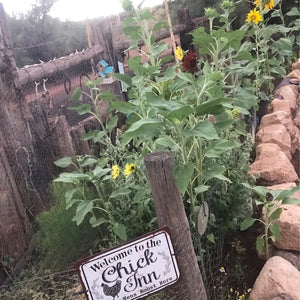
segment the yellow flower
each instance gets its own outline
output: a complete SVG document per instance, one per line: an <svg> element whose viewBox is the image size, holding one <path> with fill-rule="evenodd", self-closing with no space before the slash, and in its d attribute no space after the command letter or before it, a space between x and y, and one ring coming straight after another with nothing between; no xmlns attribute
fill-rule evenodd
<svg viewBox="0 0 300 300"><path fill-rule="evenodd" d="M270 0L268 1L264 1L262 2L266 2L264 6L264 9L273 9L274 7L274 0ZM260 0L255 0L254 3L257 8L260 6Z"/></svg>
<svg viewBox="0 0 300 300"><path fill-rule="evenodd" d="M248 288L247 291L249 293L253 290L250 288Z"/></svg>
<svg viewBox="0 0 300 300"><path fill-rule="evenodd" d="M114 165L113 164L112 169L111 176L112 174L113 179L115 179L119 176L120 172L120 167L119 169L118 165Z"/></svg>
<svg viewBox="0 0 300 300"><path fill-rule="evenodd" d="M126 164L125 167L124 174L126 178L132 173L136 171L136 165L132 163L133 164Z"/></svg>
<svg viewBox="0 0 300 300"><path fill-rule="evenodd" d="M184 56L184 52L181 47L177 46L175 50L175 54L178 60L180 61L182 60Z"/></svg>
<svg viewBox="0 0 300 300"><path fill-rule="evenodd" d="M233 288L230 288L229 292L230 291L231 294L233 292Z"/></svg>
<svg viewBox="0 0 300 300"><path fill-rule="evenodd" d="M246 22L255 22L253 23L258 24L258 22L262 21L262 14L261 16L259 10L255 10L257 9L255 8L252 10L251 10L247 17Z"/></svg>
<svg viewBox="0 0 300 300"><path fill-rule="evenodd" d="M270 0L269 2L265 4L265 9L273 9L274 7L274 0Z"/></svg>

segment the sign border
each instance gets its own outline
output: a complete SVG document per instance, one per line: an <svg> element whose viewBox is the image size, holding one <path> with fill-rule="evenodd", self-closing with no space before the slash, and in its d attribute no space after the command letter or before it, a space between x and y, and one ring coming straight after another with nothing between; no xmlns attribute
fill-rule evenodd
<svg viewBox="0 0 300 300"><path fill-rule="evenodd" d="M85 285L82 278L82 274L85 278L86 283L87 281L85 275L82 270L82 265L88 262L90 262L94 259L98 258L99 255L103 256L107 253L112 252L115 250L122 250L119 248L125 248L129 244L134 244L134 242L138 242L149 237L157 235L160 233L167 234L166 238L171 256L172 261L175 271L176 275L176 279L169 284L167 284L162 288L158 288L155 290L151 290L151 293L143 295L142 294L142 298L135 298L138 299L143 299L148 296L157 293L165 288L170 286L176 284L180 278L180 272L176 258L175 251L172 241L171 233L169 227L165 226L165 227L160 228L148 233L121 244L109 249L86 258L76 261L76 269L80 279L81 285L83 289L83 293L84 293L87 300L89 300L88 294L90 291L85 289ZM173 249L173 252L171 252L170 243Z"/></svg>

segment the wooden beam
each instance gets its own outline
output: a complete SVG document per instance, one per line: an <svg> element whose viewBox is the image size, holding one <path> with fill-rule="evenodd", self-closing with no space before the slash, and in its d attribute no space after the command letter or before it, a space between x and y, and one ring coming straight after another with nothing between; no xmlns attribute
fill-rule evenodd
<svg viewBox="0 0 300 300"><path fill-rule="evenodd" d="M75 66L84 61L92 59L95 56L103 52L103 47L100 45L96 45L80 52L69 54L71 55L51 60L47 62L42 63L28 66L18 69L19 82L22 86L29 82L38 81L44 78L47 78L55 74L60 71L63 71L71 67Z"/></svg>
<svg viewBox="0 0 300 300"><path fill-rule="evenodd" d="M180 273L181 280L167 291L166 299L204 300L206 300L207 296L197 261L192 242L189 224L185 212L181 195L177 187L174 179L172 173L174 163L174 159L172 154L168 152L159 152L146 155L144 159L148 178L150 184L159 226L164 227L166 226L170 228L171 236Z"/></svg>

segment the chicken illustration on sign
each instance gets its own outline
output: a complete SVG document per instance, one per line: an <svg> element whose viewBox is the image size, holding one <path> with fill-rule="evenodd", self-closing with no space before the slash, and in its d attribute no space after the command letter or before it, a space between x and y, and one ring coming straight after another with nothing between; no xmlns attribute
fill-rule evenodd
<svg viewBox="0 0 300 300"><path fill-rule="evenodd" d="M128 300L139 299L158 291L176 282L179 278L179 272L168 229L164 228L144 236L136 240L120 246L109 251L87 259L78 263L78 270L84 289L89 300L116 300L116 298L123 300Z"/></svg>

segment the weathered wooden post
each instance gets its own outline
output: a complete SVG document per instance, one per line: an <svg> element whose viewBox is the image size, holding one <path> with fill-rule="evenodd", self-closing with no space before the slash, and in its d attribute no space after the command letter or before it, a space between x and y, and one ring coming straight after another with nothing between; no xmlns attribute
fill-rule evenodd
<svg viewBox="0 0 300 300"><path fill-rule="evenodd" d="M200 271L198 265L192 242L189 224L185 212L181 195L177 187L172 174L172 170L174 163L174 159L171 153L167 152L159 152L146 155L144 160L152 193L159 226L162 227L166 226L170 228L171 235L175 253L180 273L181 279L176 285L167 290L166 299L191 300L206 300L207 296Z"/></svg>
<svg viewBox="0 0 300 300"><path fill-rule="evenodd" d="M190 15L189 9L185 8L183 10L183 8L178 10L178 20L179 24L184 24L185 26L185 30L179 32L181 46L183 50L193 50L193 40L191 35L190 34L190 33L193 29L193 23L192 19Z"/></svg>

